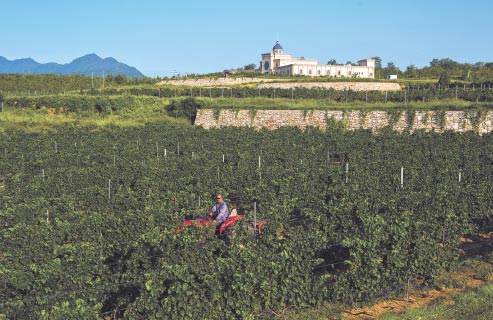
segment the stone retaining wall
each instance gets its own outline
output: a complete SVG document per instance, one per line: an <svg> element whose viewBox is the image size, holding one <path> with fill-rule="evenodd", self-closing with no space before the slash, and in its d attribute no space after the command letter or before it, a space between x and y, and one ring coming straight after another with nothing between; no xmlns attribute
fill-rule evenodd
<svg viewBox="0 0 493 320"><path fill-rule="evenodd" d="M442 132L446 130L461 132L473 130L481 134L493 131L493 110L483 112L457 111L397 111L393 112L381 111L366 111L356 110L352 111L292 110L237 110L223 109L216 111L209 109L200 109L195 120L195 125L207 128L218 128L231 126L235 127L246 126L257 128L277 129L286 126L292 126L304 129L309 126L317 127L322 129L327 127L328 119L333 119L337 121L342 121L346 128L350 130L363 129L371 129L375 131L390 125L397 131L422 129L429 131Z"/></svg>

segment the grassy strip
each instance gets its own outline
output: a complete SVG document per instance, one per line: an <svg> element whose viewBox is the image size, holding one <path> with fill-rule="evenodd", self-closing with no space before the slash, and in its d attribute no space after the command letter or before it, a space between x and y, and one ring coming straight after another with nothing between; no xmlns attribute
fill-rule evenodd
<svg viewBox="0 0 493 320"><path fill-rule="evenodd" d="M245 109L260 109L283 110L301 110L305 109L330 110L351 110L355 109L376 110L387 110L391 109L410 110L457 110L487 108L493 108L493 103L473 103L461 100L443 100L430 102L406 103L386 103L365 104L365 102L360 102L342 103L331 101L328 99L290 99L278 98L274 99L268 98L207 98L195 97L198 101L202 102L205 108Z"/></svg>
<svg viewBox="0 0 493 320"><path fill-rule="evenodd" d="M39 109L21 108L9 108L0 113L0 131L4 131L12 129L22 130L30 132L49 132L55 130L58 126L69 125L99 129L111 126L124 127L143 126L148 123L161 122L167 123L174 126L186 126L191 125L184 119L176 119L168 116L161 103L147 103L138 101L131 107L122 109L115 112L103 113L99 114L94 110L87 110L76 112L68 112L50 108L43 107Z"/></svg>
<svg viewBox="0 0 493 320"><path fill-rule="evenodd" d="M427 319L493 319L493 283L489 283L471 292L461 293L454 296L450 299L445 299L419 309L409 309L402 313L394 315L389 315L382 318L386 320Z"/></svg>

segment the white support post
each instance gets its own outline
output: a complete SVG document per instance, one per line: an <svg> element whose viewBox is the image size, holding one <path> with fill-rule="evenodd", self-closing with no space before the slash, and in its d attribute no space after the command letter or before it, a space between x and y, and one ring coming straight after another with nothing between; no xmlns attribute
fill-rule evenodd
<svg viewBox="0 0 493 320"><path fill-rule="evenodd" d="M108 199L111 199L111 179L109 179L108 182Z"/></svg>
<svg viewBox="0 0 493 320"><path fill-rule="evenodd" d="M403 183L404 173L404 169L405 168L401 167L401 187L403 187Z"/></svg>
<svg viewBox="0 0 493 320"><path fill-rule="evenodd" d="M257 228L256 217L257 209L256 202L254 202L254 223L253 221L254 229L254 237L257 232Z"/></svg>
<svg viewBox="0 0 493 320"><path fill-rule="evenodd" d="M346 183L348 183L348 162L346 162Z"/></svg>

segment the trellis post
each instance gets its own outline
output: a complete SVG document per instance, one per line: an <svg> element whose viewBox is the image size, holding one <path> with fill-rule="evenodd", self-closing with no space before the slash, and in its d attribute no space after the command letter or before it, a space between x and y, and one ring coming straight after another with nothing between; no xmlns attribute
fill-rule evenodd
<svg viewBox="0 0 493 320"><path fill-rule="evenodd" d="M403 187L403 183L404 173L404 169L405 168L401 167L401 187Z"/></svg>
<svg viewBox="0 0 493 320"><path fill-rule="evenodd" d="M111 179L109 179L108 182L108 199L111 199Z"/></svg>
<svg viewBox="0 0 493 320"><path fill-rule="evenodd" d="M345 170L346 176L346 183L348 183L348 162L346 162L346 172Z"/></svg>
<svg viewBox="0 0 493 320"><path fill-rule="evenodd" d="M256 202L254 202L254 223L253 221L254 229L254 237L255 237L257 230L256 217L256 213L257 209Z"/></svg>

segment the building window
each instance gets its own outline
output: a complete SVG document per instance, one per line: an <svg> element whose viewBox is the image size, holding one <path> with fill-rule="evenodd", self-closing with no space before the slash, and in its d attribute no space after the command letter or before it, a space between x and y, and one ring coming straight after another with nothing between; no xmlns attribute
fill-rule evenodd
<svg viewBox="0 0 493 320"><path fill-rule="evenodd" d="M318 75L321 75L321 70L318 70Z"/></svg>
<svg viewBox="0 0 493 320"><path fill-rule="evenodd" d="M338 75L340 76L341 75L341 71L339 69L338 71Z"/></svg>
<svg viewBox="0 0 493 320"><path fill-rule="evenodd" d="M303 69L300 69L299 72L300 75L304 74L303 73Z"/></svg>
<svg viewBox="0 0 493 320"><path fill-rule="evenodd" d="M330 76L330 70L327 70L327 75Z"/></svg>
<svg viewBox="0 0 493 320"><path fill-rule="evenodd" d="M308 74L312 75L310 74L312 74L312 70L310 69L308 70Z"/></svg>

